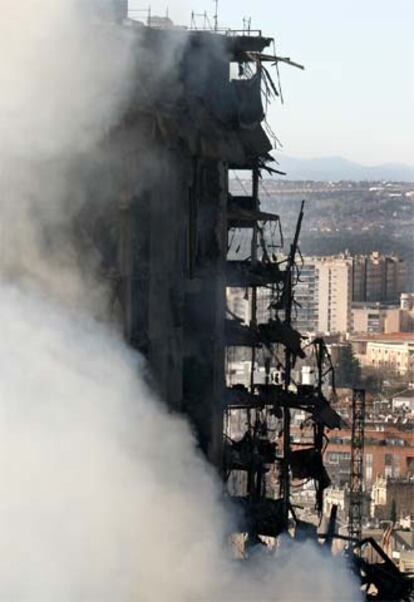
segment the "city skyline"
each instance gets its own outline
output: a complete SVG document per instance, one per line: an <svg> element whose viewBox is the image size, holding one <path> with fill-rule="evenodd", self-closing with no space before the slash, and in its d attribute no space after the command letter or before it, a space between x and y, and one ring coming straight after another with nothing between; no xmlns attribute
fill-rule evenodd
<svg viewBox="0 0 414 602"><path fill-rule="evenodd" d="M243 18L251 18L252 28L266 24L264 35L275 36L277 52L305 65L306 69L302 71L282 65L280 69L285 104L275 103L269 113L269 122L284 146L279 158L284 154L301 158L338 156L367 165L374 165L393 162L412 165L414 161L414 121L411 108L414 100L414 44L410 29L414 18L414 4L408 0L396 0L392 5L384 1L367 0L363 3L351 0L345 5L318 0L311 3L299 0L278 6L259 0L253 4L241 0L236 4L232 1L220 2L218 6L219 27L242 27ZM212 18L215 10L214 2L197 0L190 2L174 0L168 7L169 14L175 23L189 25L191 12L202 13L206 11ZM166 15L166 5L163 1L151 2L152 13ZM137 0L130 0L130 8L142 7Z"/></svg>

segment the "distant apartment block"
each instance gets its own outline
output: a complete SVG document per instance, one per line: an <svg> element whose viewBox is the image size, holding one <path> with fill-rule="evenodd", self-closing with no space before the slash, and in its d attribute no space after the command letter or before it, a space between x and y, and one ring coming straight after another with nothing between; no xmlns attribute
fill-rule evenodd
<svg viewBox="0 0 414 602"><path fill-rule="evenodd" d="M389 305L381 303L352 303L352 330L356 333L381 333L414 332L414 294L403 293L400 297L400 305Z"/></svg>
<svg viewBox="0 0 414 602"><path fill-rule="evenodd" d="M404 261L400 257L382 255L378 252L374 252L369 255L364 255L354 256L352 260L353 302L371 302L398 303L401 294L406 290L407 282L407 267Z"/></svg>
<svg viewBox="0 0 414 602"><path fill-rule="evenodd" d="M352 258L345 256L331 257L305 257L304 262L300 269L300 276L295 288L295 298L296 304L293 310L292 318L295 328L304 333L309 332L333 333L348 332L351 326L352 276ZM251 312L251 294L249 289L233 288L227 290L227 306L230 312L246 323L249 323ZM266 322L269 318L269 306L272 300L272 294L270 290L265 288L257 288L257 318L259 323Z"/></svg>
<svg viewBox="0 0 414 602"><path fill-rule="evenodd" d="M366 486L370 487L377 478L381 476L388 478L414 478L414 434L411 429L402 430L394 425L383 424L380 428L367 426L365 430L364 465L364 479ZM349 482L351 449L351 430L344 429L336 432L330 438L325 457L327 469L334 484L342 487Z"/></svg>
<svg viewBox="0 0 414 602"><path fill-rule="evenodd" d="M293 319L295 327L301 332L317 332L319 327L318 319L319 313L319 273L315 262L311 258L310 261L306 261L300 272L300 279L295 288L295 299L297 303L293 312Z"/></svg>
<svg viewBox="0 0 414 602"><path fill-rule="evenodd" d="M379 303L353 303L352 308L352 331L356 333L388 333L399 332L400 328L399 308L394 306L390 307Z"/></svg>
<svg viewBox="0 0 414 602"><path fill-rule="evenodd" d="M304 330L312 330L323 333L370 332L409 332L414 330L414 295L403 294L407 279L407 271L405 263L399 257L385 256L375 252L368 256L351 256L347 253L336 256L316 257L308 257L304 258L303 283L299 283L299 295L303 297L302 307L298 312L298 322ZM401 296L401 306L389 304L398 304ZM310 328L303 328L306 323Z"/></svg>
<svg viewBox="0 0 414 602"><path fill-rule="evenodd" d="M352 258L345 255L339 256L313 258L318 277L317 294L318 322L317 331L323 333L334 333L349 332L351 328L352 276Z"/></svg>
<svg viewBox="0 0 414 602"><path fill-rule="evenodd" d="M309 256L303 258L303 263L300 267L300 276L295 287L295 305L292 317L295 327L301 332L330 334L354 332L363 333L385 333L414 331L414 294L402 293L406 282L406 267L404 262L397 257L385 256L376 252L366 256L351 256L347 253L334 256ZM228 289L227 300L229 310L248 324L250 313L250 291L245 289ZM259 324L269 319L269 306L272 300L272 291L265 288L257 288L257 315Z"/></svg>
<svg viewBox="0 0 414 602"><path fill-rule="evenodd" d="M414 293L402 293L400 297L400 332L414 332Z"/></svg>

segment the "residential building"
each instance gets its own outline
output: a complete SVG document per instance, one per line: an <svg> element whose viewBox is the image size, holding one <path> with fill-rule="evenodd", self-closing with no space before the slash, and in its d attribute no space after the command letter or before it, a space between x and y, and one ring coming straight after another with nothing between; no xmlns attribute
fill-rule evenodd
<svg viewBox="0 0 414 602"><path fill-rule="evenodd" d="M295 287L295 301L297 302L293 314L293 322L295 326L299 331L304 333L311 332L317 332L319 328L318 318L319 314L319 274L316 262L311 259L306 260L300 271L300 278Z"/></svg>
<svg viewBox="0 0 414 602"><path fill-rule="evenodd" d="M396 339L387 341L370 341L367 346L367 365L374 366L379 368L384 367L389 367L402 375L406 374L414 369L414 337L408 340L402 340Z"/></svg>
<svg viewBox="0 0 414 602"><path fill-rule="evenodd" d="M317 274L318 284L317 288L318 294L318 301L317 305L318 317L318 322L317 331L321 333L345 333L351 330L352 275L352 258L346 255L314 258Z"/></svg>
<svg viewBox="0 0 414 602"><path fill-rule="evenodd" d="M401 309L409 311L414 311L414 293L402 293L400 296L400 305Z"/></svg>
<svg viewBox="0 0 414 602"><path fill-rule="evenodd" d="M352 303L352 331L358 333L390 333L399 332L401 328L401 309L397 306L387 306L380 303Z"/></svg>
<svg viewBox="0 0 414 602"><path fill-rule="evenodd" d="M358 333L381 333L414 332L414 294L410 293L402 293L400 296L400 301L399 305L392 305L379 302L352 302L352 331Z"/></svg>
<svg viewBox="0 0 414 602"><path fill-rule="evenodd" d="M404 331L414 331L414 294L400 292L405 287L406 273L405 263L397 257L385 256L375 252L368 256L351 256L347 253L334 256L304 256L299 278L295 286L295 305L292 318L295 328L304 333L320 333L324 334L356 332L361 333L388 333ZM246 289L231 289L227 296L229 309L248 324L250 311L250 291ZM257 288L257 317L259 323L267 322L270 316L269 307L272 300L272 292L270 288ZM401 294L400 305L396 304Z"/></svg>
<svg viewBox="0 0 414 602"><path fill-rule="evenodd" d="M378 477L383 476L390 478L406 478L414 476L414 434L412 429L397 428L393 425L385 424L378 428L366 427L365 432L364 461L364 478L366 487L369 488ZM325 463L330 476L335 485L342 486L349 482L350 474L351 442L351 430L343 429L331 436L325 455Z"/></svg>
<svg viewBox="0 0 414 602"><path fill-rule="evenodd" d="M316 262L303 265L300 272L300 280L295 287L295 304L292 315L292 322L295 328L303 333L318 331L318 301L319 297L318 282L318 273ZM251 289L247 288L227 288L227 306L229 311L247 324L250 322L251 312ZM256 290L257 297L256 298L257 304L256 315L258 323L266 323L272 315L270 308L272 301L274 301L274 295L271 288L259 287Z"/></svg>
<svg viewBox="0 0 414 602"><path fill-rule="evenodd" d="M400 332L414 332L414 293L402 293L400 297Z"/></svg>
<svg viewBox="0 0 414 602"><path fill-rule="evenodd" d="M391 302L396 303L399 299L400 294L406 289L407 281L407 268L405 262L397 256L387 256L376 251L368 255L361 255L353 257L353 271L352 275L353 285L353 301L358 302Z"/></svg>
<svg viewBox="0 0 414 602"><path fill-rule="evenodd" d="M354 352L361 365L392 370L402 375L410 376L414 369L414 333L401 333L380 334L378 335L353 335L350 339Z"/></svg>
<svg viewBox="0 0 414 602"><path fill-rule="evenodd" d="M399 340L381 341L370 341L367 346L366 362L365 365L372 366L379 368L386 367L394 370L401 375L405 375L414 369L414 336L411 340L403 341Z"/></svg>
<svg viewBox="0 0 414 602"><path fill-rule="evenodd" d="M371 515L376 518L393 520L393 518L398 519L399 517L414 516L414 507L413 503L414 489L414 478L389 478L381 476L377 478L373 484L371 496L372 500L371 507Z"/></svg>

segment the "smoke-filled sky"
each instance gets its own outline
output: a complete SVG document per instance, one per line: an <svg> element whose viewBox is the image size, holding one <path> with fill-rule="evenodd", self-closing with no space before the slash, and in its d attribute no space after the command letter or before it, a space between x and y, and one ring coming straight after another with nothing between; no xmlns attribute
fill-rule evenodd
<svg viewBox="0 0 414 602"><path fill-rule="evenodd" d="M265 0L219 0L219 25L241 28L243 17L252 17L252 27L261 27L264 33L275 37L279 53L306 65L305 73L286 67L281 67L284 93L286 102L284 107L277 106L271 112L271 123L283 143L286 154L301 157L340 156L368 165L389 162L414 163L414 38L412 34L414 19L414 2L410 0L292 0L280 2ZM214 13L214 0L180 0L170 4L170 16L178 22L189 24L191 11ZM154 12L165 14L166 0L150 2ZM144 5L137 0L130 0L131 7Z"/></svg>

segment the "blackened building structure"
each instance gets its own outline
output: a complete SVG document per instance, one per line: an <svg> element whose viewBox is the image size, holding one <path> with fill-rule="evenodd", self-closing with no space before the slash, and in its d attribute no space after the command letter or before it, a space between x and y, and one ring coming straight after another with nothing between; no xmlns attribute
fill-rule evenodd
<svg viewBox="0 0 414 602"><path fill-rule="evenodd" d="M292 61L265 53L273 41L257 32L190 31L172 27L150 27L127 20L128 2L116 2L118 27L126 27L138 54L129 98L118 124L106 137L91 188L91 202L85 210L85 221L104 274L113 280L113 307L118 310L126 340L146 357L158 392L172 410L187 414L194 427L200 447L227 481L231 472L243 473L239 489L231 494L244 511L239 531L247 534L247 541L255 546L263 535L274 537L287 530L292 517L298 530L309 533L309 525L297 519L290 501L290 479L315 481L317 511L322 512L323 492L330 482L322 462L326 429L338 428L342 422L325 397L324 389L333 369L323 340L310 341L306 348L315 360L315 384L292 383L291 372L297 357L306 357L302 335L291 326L294 289L298 276L295 259L303 213L303 206L288 257L283 262L267 251L263 224L278 222L278 216L260 212L259 185L261 170L270 168L272 144L262 124L265 118L264 103L277 91L264 64ZM225 370L226 349L242 346L250 350L252 363L251 387L226 387ZM243 324L226 308L226 288L246 288L253 299L250 324ZM228 260L229 232L237 229L250 231L251 249L249 258ZM282 381L256 385L254 371L257 350L265 351L267 368L273 362L282 372ZM295 408L307 413L312 436L305 446L291 441L290 416ZM246 413L245 433L235 442L225 432L225 420L233 410ZM245 171L251 184L242 197L229 194L228 174L231 169ZM257 317L257 288L270 290L269 321L259 324ZM269 436L269 420L278 420L283 432L279 443ZM269 473L276 465L280 484L269 494ZM327 537L334 536L334 519Z"/></svg>
<svg viewBox="0 0 414 602"><path fill-rule="evenodd" d="M265 114L263 106L264 85L263 52L272 42L258 32L221 34L209 31L190 31L177 28L161 29L126 21L124 25L134 39L137 55L136 76L124 115L105 142L110 185L115 200L102 218L105 243L97 242L106 258L106 271L113 276L126 339L147 358L160 395L172 409L186 413L194 426L200 446L212 462L221 470L223 458L223 409L225 385L226 314L226 285L249 284L246 269L239 273L227 265L228 229L238 221L251 225L260 215L258 207L258 172L270 158L271 143L262 125ZM251 192L243 198L230 198L228 188L229 169L240 169L253 174ZM269 271L260 277L264 284ZM235 68L238 72L233 80L231 74Z"/></svg>

